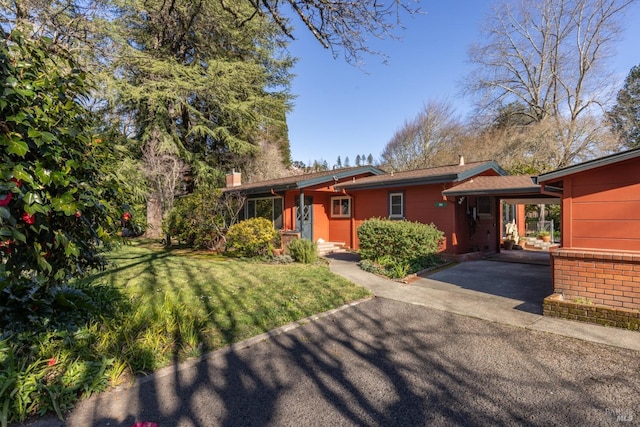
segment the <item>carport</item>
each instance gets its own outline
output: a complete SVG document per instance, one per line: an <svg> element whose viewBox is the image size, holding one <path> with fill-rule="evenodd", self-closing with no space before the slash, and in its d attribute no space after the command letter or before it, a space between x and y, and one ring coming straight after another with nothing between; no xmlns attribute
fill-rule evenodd
<svg viewBox="0 0 640 427"><path fill-rule="evenodd" d="M510 218L515 218L520 236L525 234L525 224L524 205L547 204L560 204L560 197L542 193L541 186L534 181L535 176L477 176L455 187L442 191L442 196L452 203L462 204L471 197L478 198L489 198L492 208L492 212L496 213L493 218L496 231L493 235L496 239L495 246L500 253L504 217L501 206L503 201L515 207L509 215ZM476 214L471 212L470 217Z"/></svg>

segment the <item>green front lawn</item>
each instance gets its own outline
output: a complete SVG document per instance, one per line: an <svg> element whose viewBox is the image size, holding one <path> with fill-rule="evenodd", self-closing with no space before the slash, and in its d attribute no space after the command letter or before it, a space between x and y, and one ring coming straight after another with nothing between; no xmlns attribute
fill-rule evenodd
<svg viewBox="0 0 640 427"><path fill-rule="evenodd" d="M149 372L171 363L231 344L288 323L369 295L368 291L331 273L326 265L279 264L237 259L207 253L176 249L167 250L151 242L136 241L108 255L113 264L107 271L94 275L86 286L87 292L98 297L101 312L87 325L71 331L53 331L45 334L12 336L0 342L0 380L9 386L0 391L0 411L7 403L9 412L2 414L3 421L22 419L26 416L53 410L61 412L69 408L78 397L86 396L138 373Z"/></svg>

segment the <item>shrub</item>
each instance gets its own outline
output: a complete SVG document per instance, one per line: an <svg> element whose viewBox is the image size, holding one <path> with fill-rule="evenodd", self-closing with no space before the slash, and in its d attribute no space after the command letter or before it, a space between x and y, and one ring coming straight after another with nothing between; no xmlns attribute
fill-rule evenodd
<svg viewBox="0 0 640 427"><path fill-rule="evenodd" d="M0 104L0 251L0 329L16 331L48 328L60 323L62 313L75 312L85 304L86 297L68 287L72 279L85 276L94 269L105 267L104 250L109 248L117 219L108 202L119 190L109 182L103 171L110 145L93 132L91 111L81 104L89 96L91 87L86 76L61 48L53 48L49 39L31 40L16 31L0 42L0 87L4 88Z"/></svg>
<svg viewBox="0 0 640 427"><path fill-rule="evenodd" d="M318 258L317 251L317 247L316 243L306 239L294 239L288 244L286 249L288 254L292 257L295 261L307 264L316 262Z"/></svg>
<svg viewBox="0 0 640 427"><path fill-rule="evenodd" d="M376 262L381 266L389 277L402 277L408 273L418 271L433 264L444 234L432 224L423 224L418 222L396 221L374 218L366 221L358 227L357 231L360 243L360 254L362 259Z"/></svg>
<svg viewBox="0 0 640 427"><path fill-rule="evenodd" d="M271 221L264 218L253 218L239 222L230 227L226 236L227 241L226 246L227 249L236 251L241 255L249 257L262 256L268 255L272 251L273 243L277 237L277 231L275 230Z"/></svg>
<svg viewBox="0 0 640 427"><path fill-rule="evenodd" d="M191 247L201 249L216 249L223 240L229 226L237 222L237 216L242 204L242 198L236 195L221 195L220 190L198 190L193 193L177 200L168 216L163 222L163 231L165 235Z"/></svg>

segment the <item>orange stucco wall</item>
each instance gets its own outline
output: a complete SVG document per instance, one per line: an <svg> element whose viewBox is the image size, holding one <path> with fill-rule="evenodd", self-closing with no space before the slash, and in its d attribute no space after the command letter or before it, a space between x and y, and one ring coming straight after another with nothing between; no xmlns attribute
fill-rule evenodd
<svg viewBox="0 0 640 427"><path fill-rule="evenodd" d="M347 231L352 233L351 238L339 241L351 242L351 247L356 249L360 246L355 231L359 225L367 219L373 217L387 218L389 214L389 193L396 192L403 192L405 205L405 220L416 221L423 223L432 223L446 235L441 250L448 253L457 254L465 253L473 249L482 250L496 250L497 242L495 231L495 209L491 218L477 218L475 233L472 234L467 216L467 201L459 206L455 201L444 200L441 193L446 187L441 184L434 184L369 190L353 191L348 194L353 195L354 205L352 230L343 230L345 237ZM475 207L475 198L470 203Z"/></svg>
<svg viewBox="0 0 640 427"><path fill-rule="evenodd" d="M584 248L606 250L640 251L640 159L636 158L631 160L569 176L564 179L564 196L562 204L563 221L563 248Z"/></svg>
<svg viewBox="0 0 640 427"><path fill-rule="evenodd" d="M325 183L314 187L309 187L302 190L291 190L286 192L284 196L284 230L296 230L296 199L303 190L305 198L312 198L313 220L313 240L322 239L326 241L339 242L343 242L349 246L351 225L350 224L351 220L342 218L330 218L331 202L332 196L344 196L344 194L334 190L334 183L329 184ZM355 175L355 179L370 176L370 173ZM337 181L340 183L354 179L353 177Z"/></svg>

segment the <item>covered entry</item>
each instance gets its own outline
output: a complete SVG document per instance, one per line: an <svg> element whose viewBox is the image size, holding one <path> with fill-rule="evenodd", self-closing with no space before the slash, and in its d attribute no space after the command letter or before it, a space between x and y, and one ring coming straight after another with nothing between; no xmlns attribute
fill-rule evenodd
<svg viewBox="0 0 640 427"><path fill-rule="evenodd" d="M491 206L492 211L501 214L492 216L494 223L490 225L497 231L492 234L494 240L490 247L496 248L496 252L500 252L501 242L505 234L507 221L516 221L518 235L526 235L524 205L545 204L560 204L559 197L542 194L540 185L534 182L534 177L528 176L478 176L450 189L445 190L441 193L447 200L461 205L471 198L479 200L486 200ZM467 212L471 223L477 214L475 211ZM506 202L508 210L502 210L502 202Z"/></svg>

